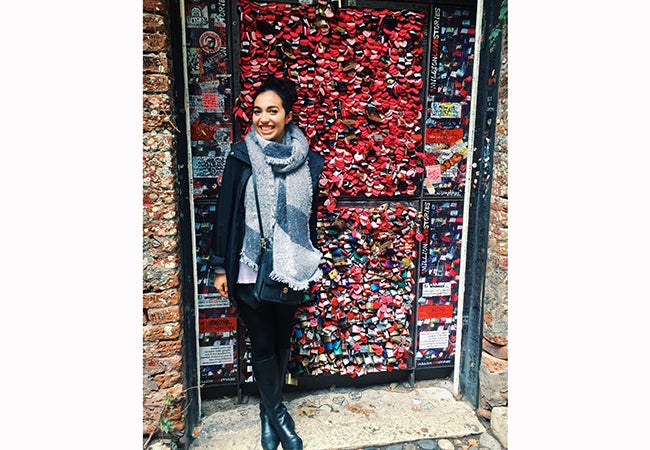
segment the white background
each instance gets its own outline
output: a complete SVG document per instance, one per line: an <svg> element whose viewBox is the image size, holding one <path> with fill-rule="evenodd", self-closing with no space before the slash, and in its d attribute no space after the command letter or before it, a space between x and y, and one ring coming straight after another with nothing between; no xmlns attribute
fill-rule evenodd
<svg viewBox="0 0 650 450"><path fill-rule="evenodd" d="M70 449L140 448L142 440L142 156L142 3L125 0L95 4L80 0L63 3L40 0L28 3L6 2L0 17L3 98L1 183L2 201L2 376L6 448L39 448L58 441ZM648 95L644 57L648 8L637 2L598 3L574 2L512 3L509 15L509 448L535 450L561 443L559 448L616 448L646 428L644 409L650 401L645 366L648 313L647 273L648 237ZM35 362L28 349L45 343L49 349ZM601 340L603 329L611 338Z"/></svg>

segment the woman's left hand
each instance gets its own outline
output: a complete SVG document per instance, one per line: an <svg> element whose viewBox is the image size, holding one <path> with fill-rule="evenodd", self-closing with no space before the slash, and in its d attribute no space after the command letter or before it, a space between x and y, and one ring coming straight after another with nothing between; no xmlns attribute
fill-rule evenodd
<svg viewBox="0 0 650 450"><path fill-rule="evenodd" d="M216 288L218 293L225 298L228 298L227 278L225 273L221 273L223 274L217 274L215 278L214 285L215 289Z"/></svg>

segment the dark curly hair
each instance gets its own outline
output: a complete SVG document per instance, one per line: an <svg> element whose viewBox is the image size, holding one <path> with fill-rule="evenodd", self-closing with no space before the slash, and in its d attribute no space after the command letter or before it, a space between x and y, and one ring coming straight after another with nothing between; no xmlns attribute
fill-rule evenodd
<svg viewBox="0 0 650 450"><path fill-rule="evenodd" d="M281 99L282 105L287 113L291 112L294 105L298 98L296 86L294 82L286 78L271 77L264 81L256 93L254 97L255 98L260 94L267 91L272 91L278 95Z"/></svg>

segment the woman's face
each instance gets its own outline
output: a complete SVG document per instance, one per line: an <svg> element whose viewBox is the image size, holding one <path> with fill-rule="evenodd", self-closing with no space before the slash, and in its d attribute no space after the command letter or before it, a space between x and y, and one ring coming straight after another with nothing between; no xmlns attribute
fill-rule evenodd
<svg viewBox="0 0 650 450"><path fill-rule="evenodd" d="M257 96L254 102L253 111L253 124L256 131L261 137L269 141L275 141L281 144L285 131L285 126L292 120L292 111L287 114L282 104L281 98L274 91L265 91Z"/></svg>

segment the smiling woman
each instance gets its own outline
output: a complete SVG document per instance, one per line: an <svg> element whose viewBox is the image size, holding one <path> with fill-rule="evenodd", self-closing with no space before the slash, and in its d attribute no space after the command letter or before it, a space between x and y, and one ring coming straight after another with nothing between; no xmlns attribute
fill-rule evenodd
<svg viewBox="0 0 650 450"><path fill-rule="evenodd" d="M314 207L318 193L317 184L323 164L323 157L310 150L306 137L292 121L292 109L297 99L296 87L289 79L271 78L262 83L253 100L253 128L245 137L244 142L237 143L226 161L215 224L215 237L212 244L210 261L217 274L213 286L225 298L232 294L251 341L251 363L260 394L261 443L264 450L275 450L281 442L284 450L302 450L302 440L296 432L294 422L282 401L282 389L290 353L290 337L298 303L310 285L322 277L320 266L322 255L315 245L316 227ZM272 279L287 284L290 292L285 303L259 301L253 293L262 254L262 233L272 249Z"/></svg>
<svg viewBox="0 0 650 450"><path fill-rule="evenodd" d="M297 99L297 95L295 85L290 81L286 79L276 78L271 78L261 85L253 104L253 125L256 132L263 138L268 141L273 141L281 143L284 137L285 128L291 121L293 117L292 109Z"/></svg>
<svg viewBox="0 0 650 450"><path fill-rule="evenodd" d="M274 91L268 91L258 95L255 101L253 112L253 125L257 133L266 140L281 143L285 132L285 126L291 121L292 115L291 111L287 113L282 103L282 99Z"/></svg>

